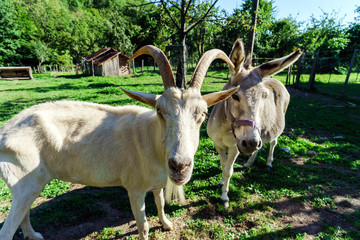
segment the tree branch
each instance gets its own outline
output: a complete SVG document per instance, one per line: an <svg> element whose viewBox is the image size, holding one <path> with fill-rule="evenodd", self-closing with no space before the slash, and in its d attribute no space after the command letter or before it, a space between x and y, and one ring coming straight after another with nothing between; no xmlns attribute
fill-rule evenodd
<svg viewBox="0 0 360 240"><path fill-rule="evenodd" d="M186 7L185 12L185 16L186 16L192 2L192 0L189 0L189 2L187 6Z"/></svg>
<svg viewBox="0 0 360 240"><path fill-rule="evenodd" d="M228 20L233 20L229 17L218 17L215 15L209 15L204 19L202 20L205 21L214 22ZM196 20L196 21L200 21L202 19L190 16L187 16L188 20L190 18ZM235 22L235 20L232 21Z"/></svg>
<svg viewBox="0 0 360 240"><path fill-rule="evenodd" d="M126 6L127 5L129 7L140 7L149 5L157 3L160 3L160 1L153 1L155 2L151 2L140 4L134 4L127 2Z"/></svg>
<svg viewBox="0 0 360 240"><path fill-rule="evenodd" d="M180 27L177 23L173 17L171 13L168 9L164 2L164 0L160 0L161 3L164 8L166 13L167 13L171 20L174 24L177 29L180 30Z"/></svg>
<svg viewBox="0 0 360 240"><path fill-rule="evenodd" d="M169 1L172 5L174 7L180 11L181 13L181 9L176 5L176 3L170 0Z"/></svg>
<svg viewBox="0 0 360 240"><path fill-rule="evenodd" d="M202 18L201 18L196 22L192 24L184 31L186 35L189 32L196 26L201 22L204 21L207 16L211 10L215 5L218 1L219 0L215 0L213 4L212 5L203 16Z"/></svg>

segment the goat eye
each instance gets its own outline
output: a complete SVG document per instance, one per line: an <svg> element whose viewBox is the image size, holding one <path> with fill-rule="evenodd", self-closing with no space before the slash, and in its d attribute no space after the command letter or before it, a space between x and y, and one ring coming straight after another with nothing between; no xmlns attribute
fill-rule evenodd
<svg viewBox="0 0 360 240"><path fill-rule="evenodd" d="M163 117L162 112L161 114L160 108L159 110L157 107L156 112L159 117Z"/></svg>
<svg viewBox="0 0 360 240"><path fill-rule="evenodd" d="M232 97L234 100L239 101L240 101L239 97L235 94L233 94Z"/></svg>
<svg viewBox="0 0 360 240"><path fill-rule="evenodd" d="M262 96L264 99L268 97L268 93L267 92L263 92Z"/></svg>
<svg viewBox="0 0 360 240"><path fill-rule="evenodd" d="M207 112L204 112L200 114L197 114L198 117L197 122L198 123L202 123L205 119L207 115Z"/></svg>

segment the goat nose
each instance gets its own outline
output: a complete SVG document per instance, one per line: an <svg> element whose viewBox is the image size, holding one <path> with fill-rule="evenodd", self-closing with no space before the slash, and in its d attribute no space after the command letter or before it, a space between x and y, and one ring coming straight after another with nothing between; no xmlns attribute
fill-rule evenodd
<svg viewBox="0 0 360 240"><path fill-rule="evenodd" d="M250 140L243 140L241 141L241 145L242 149L246 149L248 151L246 152L250 152L260 149L262 145L262 141L261 140L257 140L254 139Z"/></svg>
<svg viewBox="0 0 360 240"><path fill-rule="evenodd" d="M180 160L173 158L169 158L168 163L170 169L175 172L180 173L184 173L191 165L191 161L189 160Z"/></svg>

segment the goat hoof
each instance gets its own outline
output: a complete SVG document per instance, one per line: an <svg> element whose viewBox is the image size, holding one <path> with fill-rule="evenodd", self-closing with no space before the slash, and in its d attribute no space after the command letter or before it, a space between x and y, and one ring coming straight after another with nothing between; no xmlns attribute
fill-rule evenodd
<svg viewBox="0 0 360 240"><path fill-rule="evenodd" d="M229 201L223 201L223 204L225 208L228 208L229 206Z"/></svg>
<svg viewBox="0 0 360 240"><path fill-rule="evenodd" d="M168 221L164 224L163 225L164 230L168 231L172 231L173 229L173 224L169 221Z"/></svg>
<svg viewBox="0 0 360 240"><path fill-rule="evenodd" d="M44 239L40 233L35 233L34 235L30 237L30 236L25 237L25 240L44 240Z"/></svg>
<svg viewBox="0 0 360 240"><path fill-rule="evenodd" d="M243 167L244 170L249 169L251 166L252 165L244 164Z"/></svg>
<svg viewBox="0 0 360 240"><path fill-rule="evenodd" d="M264 168L268 171L271 171L272 169L272 167L271 166L267 166Z"/></svg>

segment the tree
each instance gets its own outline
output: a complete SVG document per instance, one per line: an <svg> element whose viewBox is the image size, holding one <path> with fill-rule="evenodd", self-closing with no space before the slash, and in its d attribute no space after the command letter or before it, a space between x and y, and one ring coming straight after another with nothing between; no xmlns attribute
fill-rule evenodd
<svg viewBox="0 0 360 240"><path fill-rule="evenodd" d="M262 33L261 37L258 41L260 46L259 46L261 53L261 57L274 58L278 58L288 54L296 48L300 46L300 36L299 29L300 25L294 20L290 18L285 18L280 20L276 20L270 24L267 30Z"/></svg>
<svg viewBox="0 0 360 240"><path fill-rule="evenodd" d="M339 72L339 66L341 66L340 55L341 50L345 49L350 41L346 29L343 25L341 20L339 20L334 12L330 13L325 13L318 19L312 16L305 30L301 35L300 40L301 40L299 45L301 49L307 52L312 53L320 51L319 56L323 59L322 64L317 66L317 72L321 73L322 72ZM349 54L349 59L351 56Z"/></svg>
<svg viewBox="0 0 360 240"><path fill-rule="evenodd" d="M130 28L129 30L127 27L129 25L124 19L119 12L113 11L111 11L109 15L110 17L111 28L109 30L108 35L107 33L108 39L108 46L111 46L121 51L126 54L131 54L135 49L133 45L130 40L133 34L133 33Z"/></svg>
<svg viewBox="0 0 360 240"><path fill-rule="evenodd" d="M305 30L301 35L302 40L300 46L302 50L310 52L314 52L318 50L324 51L333 50L341 50L345 48L349 42L349 37L344 26L343 25L341 20L339 20L334 12L330 13L323 12L323 15L318 19L312 16Z"/></svg>
<svg viewBox="0 0 360 240"><path fill-rule="evenodd" d="M46 44L47 43L45 43L41 41L32 41L30 44L30 48L31 48L33 53L36 57L38 61L38 69L41 73L42 70L41 67L44 62L50 59L50 50Z"/></svg>
<svg viewBox="0 0 360 240"><path fill-rule="evenodd" d="M216 39L216 46L221 49L228 53L230 53L232 45L237 38L241 38L245 43L248 42L248 37L252 27L252 8L253 0L245 0L239 9L234 9L234 11L227 19L224 25L222 33L219 33ZM274 14L273 1L263 0L259 0L259 8L257 14L257 25L255 31L256 35L254 43L254 55L255 57L267 55L268 46L263 44L267 42L262 40L266 38L266 31L268 31L271 24L274 21L273 12Z"/></svg>
<svg viewBox="0 0 360 240"><path fill-rule="evenodd" d="M13 64L18 64L19 53L18 52L22 44L22 41L20 37L21 32L18 24L16 20L16 14L14 4L12 0L0 0L0 65L8 64L12 65Z"/></svg>
<svg viewBox="0 0 360 240"><path fill-rule="evenodd" d="M355 22L351 23L347 32L350 41L348 45L348 48L349 50L360 49L360 22L359 24L360 18L360 7L357 7L355 11L356 12L358 13L358 16L354 18Z"/></svg>
<svg viewBox="0 0 360 240"><path fill-rule="evenodd" d="M188 34L188 38L187 43L190 53L194 53L192 55L194 58L195 56L199 59L207 49L212 48L217 48L214 40L218 34L222 31L224 19L226 18L226 14L225 10L221 11L217 8L215 6L211 12L214 19L210 21L203 21L196 26L193 31ZM209 6L205 4L199 6L202 12L205 12Z"/></svg>
<svg viewBox="0 0 360 240"><path fill-rule="evenodd" d="M162 11L158 5L154 3L148 2L144 0L127 0L128 2L122 10L123 16L126 23L126 30L130 31L131 41L135 48L138 48L145 45L152 44L157 46L164 50L169 37L171 36L171 30L167 26L162 24L161 19L166 16L161 16Z"/></svg>
<svg viewBox="0 0 360 240"><path fill-rule="evenodd" d="M180 62L177 69L176 78L176 86L185 88L186 78L186 38L190 31L194 29L197 25L206 20L210 15L211 11L217 2L219 0L215 0L212 2L206 2L210 5L204 13L200 14L196 10L201 3L199 2L196 4L197 1L189 0L188 1L184 0L170 1L160 0L161 5L165 13L169 16L171 24L174 26L177 32L178 42L180 46ZM189 11L191 7L195 10L193 11Z"/></svg>
<svg viewBox="0 0 360 240"><path fill-rule="evenodd" d="M45 43L47 47L51 49L56 52L64 51L70 49L73 43L72 38L73 34L72 29L72 18L70 10L67 7L61 0L32 0L28 1L24 1L22 4L22 8L26 11L29 16L28 19L32 22L34 26L32 29L28 29L28 31L33 31L26 34L30 37L29 42L34 41L38 43ZM55 56L53 52L51 56ZM30 49L32 47L30 44ZM36 61L39 59L35 59Z"/></svg>

